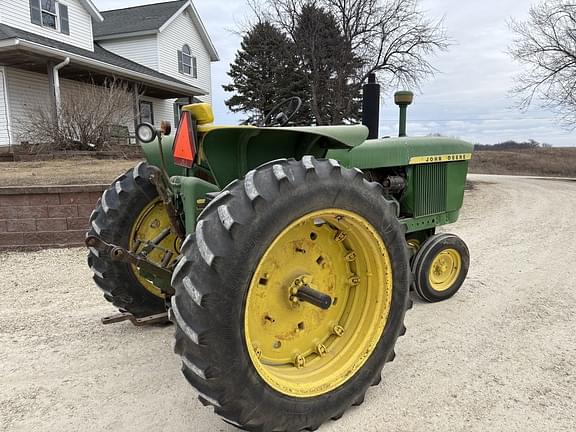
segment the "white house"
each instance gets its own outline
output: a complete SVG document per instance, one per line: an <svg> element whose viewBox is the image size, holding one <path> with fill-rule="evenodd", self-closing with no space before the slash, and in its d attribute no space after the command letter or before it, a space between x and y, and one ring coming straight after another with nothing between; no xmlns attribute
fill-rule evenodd
<svg viewBox="0 0 576 432"><path fill-rule="evenodd" d="M19 136L29 110L41 103L51 103L55 110L60 98L60 89L79 82L97 82L107 77L114 77L134 85L135 119L129 126L132 130L136 122L148 121L158 126L161 120L173 120L179 116L179 107L194 100L211 101L211 62L218 61L218 55L192 1L184 0L100 12L90 0L0 0L0 146L19 144Z"/></svg>

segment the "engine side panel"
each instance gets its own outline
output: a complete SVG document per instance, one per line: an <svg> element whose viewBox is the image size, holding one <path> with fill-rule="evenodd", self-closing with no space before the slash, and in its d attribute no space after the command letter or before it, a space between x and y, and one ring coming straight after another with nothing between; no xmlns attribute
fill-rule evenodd
<svg viewBox="0 0 576 432"><path fill-rule="evenodd" d="M473 145L464 141L441 137L425 137L403 138L368 140L362 144L349 150L332 150L328 151L328 157L338 160L346 166L364 169L370 169L386 167L394 167L433 162L433 157L442 157L442 163L462 158L465 160L469 159L473 150Z"/></svg>
<svg viewBox="0 0 576 432"><path fill-rule="evenodd" d="M436 137L422 137L420 138L401 138L370 140L359 146L350 150L330 150L327 156L338 160L345 166L369 170L392 168L402 168L406 182L406 187L401 196L395 197L400 203L401 220L405 225L408 233L419 231L455 222L459 215L459 211L462 206L468 168L468 162L472 155L473 145L460 140Z"/></svg>

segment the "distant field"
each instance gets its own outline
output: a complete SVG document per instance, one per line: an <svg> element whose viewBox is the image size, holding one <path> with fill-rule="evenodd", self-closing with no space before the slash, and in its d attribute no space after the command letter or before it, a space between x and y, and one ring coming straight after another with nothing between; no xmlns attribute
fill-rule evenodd
<svg viewBox="0 0 576 432"><path fill-rule="evenodd" d="M488 151L484 150L475 152L470 165L470 172L474 173L485 174L522 175L566 177L576 177L576 147L569 148L543 148L528 150L500 151Z"/></svg>

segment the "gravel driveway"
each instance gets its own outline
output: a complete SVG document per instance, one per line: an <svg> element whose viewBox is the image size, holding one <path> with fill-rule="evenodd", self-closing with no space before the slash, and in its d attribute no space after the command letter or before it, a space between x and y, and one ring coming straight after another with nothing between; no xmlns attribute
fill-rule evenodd
<svg viewBox="0 0 576 432"><path fill-rule="evenodd" d="M417 302L407 316L408 334L398 342L396 360L385 367L382 384L369 391L364 404L347 412L341 420L323 425L321 432L340 431L575 431L576 419L576 182L485 176L472 176L476 188L468 193L460 221L447 229L464 237L473 255L469 277L459 294L445 303L431 305ZM92 283L82 249L0 254L0 431L234 431L197 401L195 393L179 373L179 359L172 352L173 327L136 328L126 323L102 327L100 317L115 312Z"/></svg>

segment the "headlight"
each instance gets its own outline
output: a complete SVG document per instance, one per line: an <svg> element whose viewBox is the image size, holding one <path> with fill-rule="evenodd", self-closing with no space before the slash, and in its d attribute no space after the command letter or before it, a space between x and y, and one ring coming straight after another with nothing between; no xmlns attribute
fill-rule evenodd
<svg viewBox="0 0 576 432"><path fill-rule="evenodd" d="M136 135L139 141L144 143L148 143L153 141L157 136L156 130L152 124L146 123L142 123L137 126L136 131Z"/></svg>

